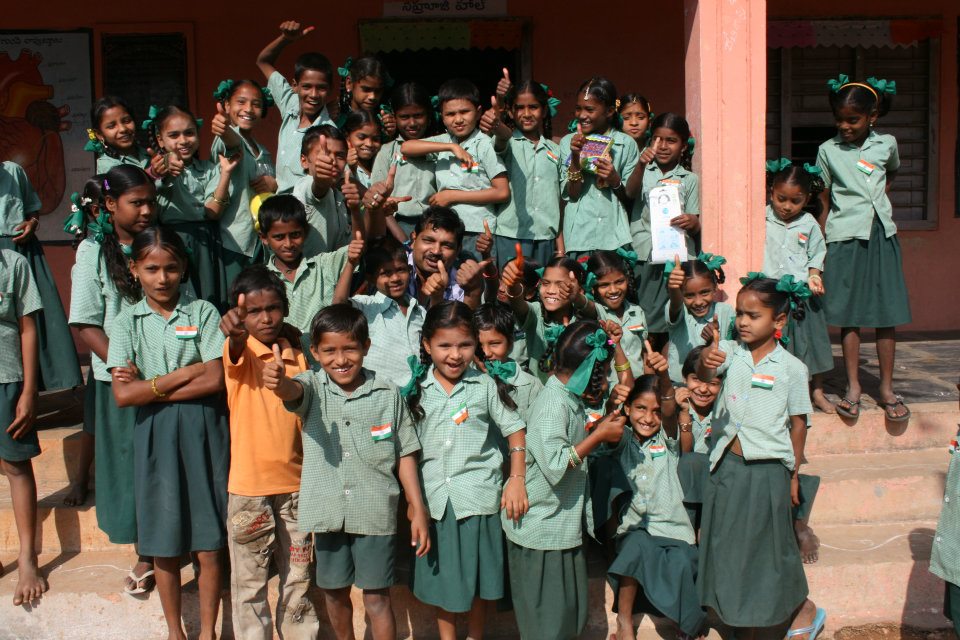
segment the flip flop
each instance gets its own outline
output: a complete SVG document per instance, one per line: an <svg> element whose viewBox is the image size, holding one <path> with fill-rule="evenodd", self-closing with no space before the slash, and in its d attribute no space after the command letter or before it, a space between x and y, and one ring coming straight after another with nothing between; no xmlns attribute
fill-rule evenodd
<svg viewBox="0 0 960 640"><path fill-rule="evenodd" d="M802 628L789 630L786 635L787 640L793 637L806 635L808 640L815 640L818 635L823 631L826 620L826 614L825 610L821 608L817 608L816 615L812 625Z"/></svg>
<svg viewBox="0 0 960 640"><path fill-rule="evenodd" d="M155 577L154 579L154 583L148 587L144 586L139 586L146 580L154 576L154 570L148 570L138 577L131 568L128 574L128 578L136 585L133 589L128 586L124 586L124 593L128 595L139 595L152 590L155 585Z"/></svg>
<svg viewBox="0 0 960 640"><path fill-rule="evenodd" d="M849 419L859 419L861 400L853 401L845 396L839 402L845 402L849 405L849 409L842 407L839 403L835 404L835 408L838 414ZM852 410L856 408L856 412Z"/></svg>
<svg viewBox="0 0 960 640"><path fill-rule="evenodd" d="M891 403L881 403L881 405L884 409L887 420L897 423L907 422L911 416L911 410L905 405L901 396L896 396L896 400ZM891 415L891 411L896 409L898 406L902 406L906 412L901 416Z"/></svg>

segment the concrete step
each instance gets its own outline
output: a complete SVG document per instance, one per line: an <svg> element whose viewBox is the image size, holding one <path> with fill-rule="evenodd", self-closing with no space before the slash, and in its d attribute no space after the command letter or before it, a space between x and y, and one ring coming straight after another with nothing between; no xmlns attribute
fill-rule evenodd
<svg viewBox="0 0 960 640"><path fill-rule="evenodd" d="M936 519L939 515L950 454L945 447L934 449L921 449L890 453L842 454L816 457L803 467L803 473L821 476L821 484L814 506L811 519L812 524L834 524L867 522L878 523L925 519Z"/></svg>
<svg viewBox="0 0 960 640"><path fill-rule="evenodd" d="M806 446L806 454L812 458L826 454L860 453L894 451L945 446L956 435L960 412L956 401L918 403L911 405L912 418L906 423L894 423L886 420L884 411L872 404L865 403L859 419L855 421L849 421L837 415L814 413L812 428L808 435Z"/></svg>
<svg viewBox="0 0 960 640"><path fill-rule="evenodd" d="M117 546L110 543L108 537L97 526L95 507L95 495L92 491L86 503L79 507L67 507L63 505L63 498L66 492L66 483L39 483L38 488L38 524L37 541L41 553L73 553L84 551L117 550ZM5 487L0 493L0 554L16 553L19 548L19 543L9 491Z"/></svg>
<svg viewBox="0 0 960 640"><path fill-rule="evenodd" d="M80 446L82 428L80 424L41 429L38 433L41 449L41 454L33 459L34 473L39 483L67 483L78 476L78 457L80 453Z"/></svg>

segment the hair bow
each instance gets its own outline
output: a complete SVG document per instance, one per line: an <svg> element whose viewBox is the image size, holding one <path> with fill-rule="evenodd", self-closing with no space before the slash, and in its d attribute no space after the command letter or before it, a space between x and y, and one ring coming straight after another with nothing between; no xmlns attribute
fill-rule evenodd
<svg viewBox="0 0 960 640"><path fill-rule="evenodd" d="M350 70L353 62L352 57L348 56L345 61L343 67L338 67L337 71L339 76L343 78L347 78L350 74Z"/></svg>
<svg viewBox="0 0 960 640"><path fill-rule="evenodd" d="M616 254L628 264L631 268L635 267L638 261L638 255L636 252L622 248L621 246L616 249Z"/></svg>
<svg viewBox="0 0 960 640"><path fill-rule="evenodd" d="M566 384L566 389L578 396L583 394L589 383L596 362L606 359L609 353L608 348L608 337L603 329L599 329L586 337L586 344L593 348L577 368Z"/></svg>
<svg viewBox="0 0 960 640"><path fill-rule="evenodd" d="M788 274L781 277L776 286L777 290L787 294L790 298L790 303L791 309L796 309L798 301L802 301L810 297L812 293L808 286L805 282L796 280L793 275Z"/></svg>
<svg viewBox="0 0 960 640"><path fill-rule="evenodd" d="M517 371L517 365L515 361L511 360L502 361L492 360L487 360L484 364L487 372L491 377L499 379L504 382L508 382L509 380L513 379Z"/></svg>
<svg viewBox="0 0 960 640"><path fill-rule="evenodd" d="M225 79L220 82L213 93L213 97L217 100L222 102L227 100L229 98L230 92L235 82L233 79Z"/></svg>
<svg viewBox="0 0 960 640"><path fill-rule="evenodd" d="M265 110L275 105L275 101L272 94L271 90L267 87L263 87L261 90L262 98L262 108Z"/></svg>
<svg viewBox="0 0 960 640"><path fill-rule="evenodd" d="M836 79L831 79L827 81L827 84L830 88L833 93L837 93L843 86L849 83L849 78L846 74L840 73Z"/></svg>
<svg viewBox="0 0 960 640"><path fill-rule="evenodd" d="M597 281L596 275L592 272L588 270L586 264L582 264L583 267L586 271L586 276L582 287L585 297L591 301L595 301L592 293Z"/></svg>
<svg viewBox="0 0 960 640"><path fill-rule="evenodd" d="M536 269L535 268L535 272L538 276L538 277L542 278L545 270L545 267L540 267Z"/></svg>
<svg viewBox="0 0 960 640"><path fill-rule="evenodd" d="M727 262L726 258L718 254L700 252L697 259L705 265L710 271L715 271L721 268Z"/></svg>
<svg viewBox="0 0 960 640"><path fill-rule="evenodd" d="M108 215L101 213L97 218L90 221L86 225L94 240L99 243L102 243L106 235L110 235L114 233L114 228L110 221ZM132 256L132 247L126 247L126 245L121 245L121 249L127 248L123 253L129 257Z"/></svg>
<svg viewBox="0 0 960 640"><path fill-rule="evenodd" d="M142 122L141 127L142 130L147 131L154 123L154 121L161 110L158 106L154 105L150 105L148 112L148 118Z"/></svg>
<svg viewBox="0 0 960 640"><path fill-rule="evenodd" d="M430 102L433 109L435 118L437 121L441 121L441 111L440 109L441 103L438 95L434 95L430 97Z"/></svg>
<svg viewBox="0 0 960 640"><path fill-rule="evenodd" d="M764 273L760 272L748 272L746 276L739 279L741 285L746 285L756 280L766 279L767 277Z"/></svg>
<svg viewBox="0 0 960 640"><path fill-rule="evenodd" d="M671 260L667 260L664 264L663 280L668 280L671 272L676 268L680 266L682 263L675 263Z"/></svg>
<svg viewBox="0 0 960 640"><path fill-rule="evenodd" d="M687 150L689 154L690 158L693 158L696 144L696 138L692 135L687 138Z"/></svg>
<svg viewBox="0 0 960 640"><path fill-rule="evenodd" d="M881 79L872 76L867 79L867 83L875 89L879 93L886 93L892 95L896 95L896 82L891 80Z"/></svg>
<svg viewBox="0 0 960 640"><path fill-rule="evenodd" d="M576 132L578 127L579 121L577 118L574 118L568 123L567 128L568 132L572 133Z"/></svg>
<svg viewBox="0 0 960 640"><path fill-rule="evenodd" d="M822 172L821 168L815 165L812 165L808 163L803 163L803 170L812 176L817 177L821 176Z"/></svg>
<svg viewBox="0 0 960 640"><path fill-rule="evenodd" d="M202 118L195 118L196 125L198 129L203 127L204 121Z"/></svg>
<svg viewBox="0 0 960 640"><path fill-rule="evenodd" d="M561 334L565 328L563 324L549 324L544 327L544 342L549 345L555 344Z"/></svg>
<svg viewBox="0 0 960 640"><path fill-rule="evenodd" d="M541 87L548 96L547 105L549 114L552 119L558 115L558 108L561 103L561 101L553 96L552 92L548 85L540 83Z"/></svg>
<svg viewBox="0 0 960 640"><path fill-rule="evenodd" d="M410 355L407 359L407 363L411 373L411 378L400 390L401 397L410 397L415 392L419 385L421 378L427 373L427 366L420 362L419 358L415 355Z"/></svg>
<svg viewBox="0 0 960 640"><path fill-rule="evenodd" d="M79 193L75 192L70 195L71 204L71 212L64 221L63 229L66 233L74 235L82 234L86 228L86 216L82 206L93 201L87 198L81 199Z"/></svg>
<svg viewBox="0 0 960 640"><path fill-rule="evenodd" d="M99 154L103 154L105 150L103 144L96 135L93 129L87 129L88 140L82 150Z"/></svg>
<svg viewBox="0 0 960 640"><path fill-rule="evenodd" d="M793 165L791 160L782 156L779 160L770 160L766 162L766 171L769 173L777 173Z"/></svg>

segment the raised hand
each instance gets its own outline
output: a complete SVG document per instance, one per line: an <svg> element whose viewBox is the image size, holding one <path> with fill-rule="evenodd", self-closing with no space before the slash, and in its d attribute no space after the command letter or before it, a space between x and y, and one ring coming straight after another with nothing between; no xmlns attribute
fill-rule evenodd
<svg viewBox="0 0 960 640"><path fill-rule="evenodd" d="M483 221L484 232L478 236L476 244L476 250L485 259L490 257L494 244L494 239L487 220L485 218Z"/></svg>
<svg viewBox="0 0 960 640"><path fill-rule="evenodd" d="M222 333L232 341L239 343L241 342L245 343L249 334L245 326L245 319L247 315L247 308L245 302L245 294L242 293L238 295L237 306L229 310L222 316L219 327Z"/></svg>
<svg viewBox="0 0 960 640"><path fill-rule="evenodd" d="M265 388L275 391L286 378L285 373L285 369L280 348L278 344L274 343L272 350L274 359L265 363L262 372L262 380Z"/></svg>
<svg viewBox="0 0 960 640"><path fill-rule="evenodd" d="M218 155L220 170L222 174L230 175L238 166L241 160L242 154L239 152L228 157L222 154Z"/></svg>
<svg viewBox="0 0 960 640"><path fill-rule="evenodd" d="M619 384L614 385L609 395L608 406L611 411L615 408L625 403L628 396L631 391L631 387L627 385L618 383Z"/></svg>
<svg viewBox="0 0 960 640"><path fill-rule="evenodd" d="M668 279L668 289L680 291L685 283L686 277L682 267L682 264L678 255L674 255L674 264Z"/></svg>
<svg viewBox="0 0 960 640"><path fill-rule="evenodd" d="M719 344L720 338L718 329L710 324L713 336L710 344L701 356L704 366L709 369L717 369L726 361L726 353L719 349Z"/></svg>
<svg viewBox="0 0 960 640"><path fill-rule="evenodd" d="M579 292L580 288L579 284L573 272L569 272L569 278L565 280L558 280L558 286L559 292L561 297L568 301L572 301Z"/></svg>
<svg viewBox="0 0 960 640"><path fill-rule="evenodd" d="M356 230L354 233L354 237L348 245L347 259L349 263L355 267L358 265L364 252L365 244L364 240L360 231Z"/></svg>
<svg viewBox="0 0 960 640"><path fill-rule="evenodd" d="M598 322L607 335L610 340L614 345L619 344L623 334L623 330L620 324L611 320L599 320Z"/></svg>
<svg viewBox="0 0 960 640"><path fill-rule="evenodd" d="M597 159L596 169L597 177L607 185L614 188L619 187L621 183L621 177L613 165L612 158L607 152Z"/></svg>
<svg viewBox="0 0 960 640"><path fill-rule="evenodd" d="M168 171L168 164L166 152L157 153L153 148L148 148L147 151L150 166L149 171L152 175L162 177L167 175Z"/></svg>
<svg viewBox="0 0 960 640"><path fill-rule="evenodd" d="M459 286L464 289L475 289L481 285L482 275L483 271L492 263L492 258L488 258L480 262L472 260L466 260L457 268L456 281Z"/></svg>
<svg viewBox="0 0 960 640"><path fill-rule="evenodd" d="M488 135L495 132L501 124L501 119L500 106L496 97L491 97L491 103L490 108L483 112L479 124L481 132Z"/></svg>
<svg viewBox="0 0 960 640"><path fill-rule="evenodd" d="M313 177L317 179L330 181L334 181L341 175L334 156L329 150L326 136L321 135L318 142L320 152L315 156Z"/></svg>
<svg viewBox="0 0 960 640"><path fill-rule="evenodd" d="M659 352L655 351L649 341L650 340L644 340L645 350L645 355L646 365L656 374L661 375L667 372L669 367L667 359Z"/></svg>
<svg viewBox="0 0 960 640"><path fill-rule="evenodd" d="M361 199L359 187L356 183L351 180L351 171L349 165L344 168L343 181L341 191L346 205L349 210L355 212L359 211L361 206Z"/></svg>
<svg viewBox="0 0 960 640"><path fill-rule="evenodd" d="M214 136L223 136L230 125L229 119L226 113L225 107L223 103L218 101L216 105L217 112L211 120L210 127Z"/></svg>
<svg viewBox="0 0 960 640"><path fill-rule="evenodd" d="M701 338L704 340L705 344L709 344L713 339L715 331L719 336L720 329L717 315L715 314L712 320L706 325L704 327L701 333Z"/></svg>
<svg viewBox="0 0 960 640"><path fill-rule="evenodd" d="M614 444L618 443L623 434L624 428L626 424L626 417L622 415L619 411L615 411L604 416L596 422L592 431L603 442Z"/></svg>
<svg viewBox="0 0 960 640"><path fill-rule="evenodd" d="M172 177L177 177L182 174L185 167L185 162L176 153L171 151L166 154L166 158L168 170L167 173Z"/></svg>
<svg viewBox="0 0 960 640"><path fill-rule="evenodd" d="M427 278L422 288L422 293L437 302L441 301L449 283L449 274L442 260L438 260L438 271Z"/></svg>
<svg viewBox="0 0 960 640"><path fill-rule="evenodd" d="M382 109L380 111L381 126L386 137L392 138L396 135L397 127L396 115L383 109Z"/></svg>
<svg viewBox="0 0 960 640"><path fill-rule="evenodd" d="M648 165L655 160L655 149L651 146L647 146L641 151L639 159L639 163L645 166Z"/></svg>
<svg viewBox="0 0 960 640"><path fill-rule="evenodd" d="M579 160L579 156L582 150L586 140L582 130L582 126L578 121L577 125L576 134L571 139L570 147L572 156ZM575 163L571 162L571 166Z"/></svg>
<svg viewBox="0 0 960 640"><path fill-rule="evenodd" d="M523 276L523 270L522 261L519 259L508 263L504 265L501 274L501 279L504 285L509 289L518 282L522 282Z"/></svg>
<svg viewBox="0 0 960 640"><path fill-rule="evenodd" d="M290 21L284 21L279 27L282 37L289 42L293 42L305 36L316 28L313 26L309 26L303 29L298 21Z"/></svg>
<svg viewBox="0 0 960 640"><path fill-rule="evenodd" d="M496 102L502 106L505 104L505 97L512 87L512 83L510 77L508 68L502 68L502 76L498 81L495 93L496 93Z"/></svg>

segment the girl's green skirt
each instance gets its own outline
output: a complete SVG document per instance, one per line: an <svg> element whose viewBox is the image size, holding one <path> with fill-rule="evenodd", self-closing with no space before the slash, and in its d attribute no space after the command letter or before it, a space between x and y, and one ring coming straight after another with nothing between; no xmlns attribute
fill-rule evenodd
<svg viewBox="0 0 960 640"><path fill-rule="evenodd" d="M411 579L413 593L418 600L449 612L464 613L470 611L475 597L485 600L500 600L504 595L504 538L499 514L471 516L457 520L452 503L448 500L443 519L430 521L431 548L426 556L414 560Z"/></svg>
<svg viewBox="0 0 960 640"><path fill-rule="evenodd" d="M668 328L665 315L665 308L669 301L667 282L664 278L664 264L645 262L639 262L634 271L634 282L637 293L638 302L646 315L648 333L668 333Z"/></svg>
<svg viewBox="0 0 960 640"><path fill-rule="evenodd" d="M226 311L228 294L226 277L221 256L219 223L215 221L198 221L194 222L175 223L163 225L176 231L184 243L188 253L188 281L192 285L195 297L213 303L221 313Z"/></svg>
<svg viewBox="0 0 960 640"><path fill-rule="evenodd" d="M178 557L188 552L217 550L224 546L229 460L229 432L224 401L220 393L201 399L172 403L155 403L138 408L134 439L134 465L138 544L141 555L162 557Z"/></svg>
<svg viewBox="0 0 960 640"><path fill-rule="evenodd" d="M35 314L39 349L39 360L41 377L40 390L68 389L81 385L83 381L73 338L52 273L44 255L40 242L34 237L22 244L14 243L11 237L0 236L0 249L8 249L18 252L28 260L44 309Z"/></svg>
<svg viewBox="0 0 960 640"><path fill-rule="evenodd" d="M520 546L507 540L511 593L520 637L526 640L541 639L564 640L578 638L586 626L588 607L588 578L585 554L582 547L562 550L536 550Z"/></svg>
<svg viewBox="0 0 960 640"><path fill-rule="evenodd" d="M893 327L911 322L909 302L902 266L901 248L896 234L886 239L880 219L874 215L869 242L855 239L828 243L823 275L825 293L823 302L827 323L834 326L880 328Z"/></svg>
<svg viewBox="0 0 960 640"><path fill-rule="evenodd" d="M709 477L704 493L698 574L698 589L702 605L713 609L725 624L735 627L771 627L785 623L808 596L808 587L794 531L790 487L790 471L778 460L748 461L728 450Z"/></svg>
<svg viewBox="0 0 960 640"><path fill-rule="evenodd" d="M253 257L232 251L221 246L220 251L220 257L223 269L223 274L225 286L225 299L229 298L229 293L233 282L243 269L254 264L263 264L266 260L266 253L262 243L257 243Z"/></svg>
<svg viewBox="0 0 960 640"><path fill-rule="evenodd" d="M10 462L25 462L39 455L41 451L36 429L30 429L18 439L14 439L6 430L6 426L10 425L16 414L16 408L22 389L22 382L10 382L8 383L0 383L0 425L4 425L0 430L0 459Z"/></svg>
<svg viewBox="0 0 960 640"><path fill-rule="evenodd" d="M91 370L86 389L84 417L84 431L90 425L95 436L96 482L96 513L99 528L105 532L113 544L132 544L137 542L137 525L134 488L134 437L138 407L118 407L115 401L111 383L93 379Z"/></svg>
<svg viewBox="0 0 960 640"><path fill-rule="evenodd" d="M817 296L812 296L803 302L805 309L804 317L801 321L791 317L784 330L783 335L790 340L785 346L788 351L802 361L807 366L810 376L831 371L834 367L833 357L826 319L821 298Z"/></svg>
<svg viewBox="0 0 960 640"><path fill-rule="evenodd" d="M620 586L623 576L635 579L640 585L633 607L633 613L648 613L674 620L685 634L694 637L699 635L707 616L701 606L696 587L698 556L696 547L683 541L652 535L644 529L634 529L617 538L617 555L608 571L608 580L615 594L613 611L618 611Z"/></svg>

